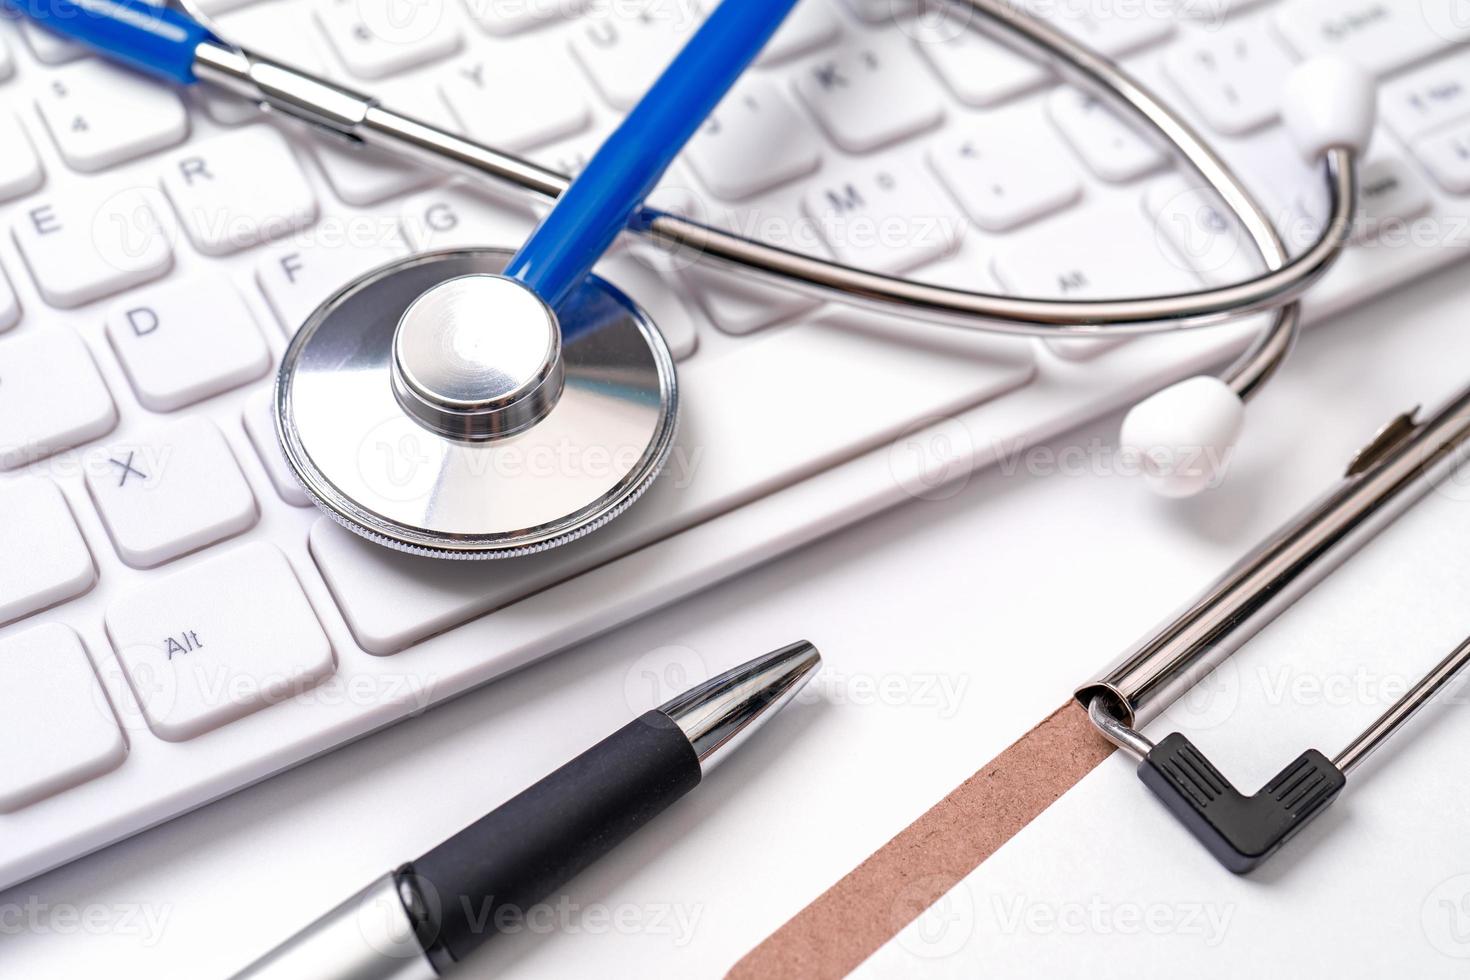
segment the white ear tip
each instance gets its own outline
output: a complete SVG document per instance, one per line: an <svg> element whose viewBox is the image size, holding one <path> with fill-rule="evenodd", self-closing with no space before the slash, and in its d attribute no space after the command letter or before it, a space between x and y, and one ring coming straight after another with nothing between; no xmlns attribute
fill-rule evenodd
<svg viewBox="0 0 1470 980"><path fill-rule="evenodd" d="M1123 422L1121 440L1124 457L1137 463L1151 489L1164 496L1176 498L1190 497L1219 482L1244 421L1244 403L1227 384L1212 376L1198 376L1178 383L1135 405Z"/></svg>
<svg viewBox="0 0 1470 980"><path fill-rule="evenodd" d="M1307 61L1295 68L1286 81L1282 98L1282 116L1304 158L1316 160L1333 147L1349 148L1361 156L1366 152L1375 126L1377 102L1376 82L1370 74L1354 62L1335 56L1321 56Z"/></svg>

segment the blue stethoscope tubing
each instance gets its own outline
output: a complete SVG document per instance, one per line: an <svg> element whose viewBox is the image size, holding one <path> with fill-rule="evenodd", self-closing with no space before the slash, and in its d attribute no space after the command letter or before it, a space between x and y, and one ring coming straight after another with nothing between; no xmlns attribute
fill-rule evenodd
<svg viewBox="0 0 1470 980"><path fill-rule="evenodd" d="M1293 303L1325 274L1351 238L1360 153L1371 134L1375 101L1372 82L1362 70L1321 57L1300 67L1294 100L1299 109L1321 103L1315 118L1304 111L1313 156L1324 164L1330 213L1318 239L1293 259L1247 186L1184 119L1119 66L1058 29L1017 9L1014 0L949 0L958 16L1027 54L1055 63L1067 79L1105 94L1167 145L1220 197L1269 271L1246 282L1148 298L1096 300L1030 298L992 294L889 276L790 251L668 214L628 207L636 220L629 227L664 247L681 249L776 285L909 318L1015 336L1092 338L1157 334L1220 325L1252 313L1275 310L1284 315L1257 345L1265 356L1231 371L1237 393L1246 398L1274 371L1296 333ZM153 76L185 85L204 79L355 143L361 142L553 200L566 190L566 179L537 165L386 109L375 100L295 68L240 50L181 12L138 0L0 0L40 25ZM793 4L746 0L718 6L706 25L774 27ZM715 67L748 63L750 53L714 30L690 40ZM719 101L702 96L724 90L696 76L684 85L656 86L657 98L688 109ZM703 61L679 59L686 67L703 69ZM685 124L696 129L703 117L691 116ZM271 69L267 77L253 71L257 64Z"/></svg>
<svg viewBox="0 0 1470 980"><path fill-rule="evenodd" d="M718 5L641 100L605 142L512 259L504 274L525 284L553 309L558 309L607 250L683 148L783 22L797 0L729 0ZM218 38L207 28L179 11L136 0L4 0L55 30L141 72L181 85L196 84L195 57L200 45ZM29 10L21 4L40 3Z"/></svg>
<svg viewBox="0 0 1470 980"><path fill-rule="evenodd" d="M1317 57L1296 68L1283 91L1282 114L1303 156L1321 166L1330 209L1317 240L1293 256L1246 184L1183 118L1118 65L1053 25L1024 13L1010 0L949 0L957 14L1018 51L1052 62L1068 80L1103 93L1172 149L1222 202L1266 270L1247 281L1158 296L1095 300L1005 296L889 276L794 252L639 205L654 181L794 3L730 0L718 6L670 69L575 182L524 160L388 110L374 99L230 45L193 18L137 0L0 0L51 29L154 76L185 84L202 79L343 137L548 198L568 198L571 206L554 209L513 263L514 272L554 305L621 229L631 230L660 245L771 284L895 316L1012 336L1093 338L1158 334L1225 325L1258 311L1276 314L1236 359L1217 373L1180 381L1137 404L1124 422L1123 448L1145 458L1149 486L1169 496L1190 495L1205 485L1180 475L1172 462L1196 457L1186 447L1227 452L1239 433L1245 402L1264 386L1290 354L1300 326L1300 297L1324 276L1352 240L1360 162L1373 133L1376 91L1371 75L1341 58Z"/></svg>
<svg viewBox="0 0 1470 980"><path fill-rule="evenodd" d="M84 45L114 60L159 79L181 85L192 85L198 80L194 70L196 53L202 43L218 40L209 29L180 11L135 0L0 0L0 9L9 9L42 25L48 30Z"/></svg>
<svg viewBox="0 0 1470 980"><path fill-rule="evenodd" d="M637 105L596 152L590 162L511 260L505 274L526 284L555 310L586 276L660 180L670 164L732 86L740 78L794 6L797 0L727 0L719 4Z"/></svg>

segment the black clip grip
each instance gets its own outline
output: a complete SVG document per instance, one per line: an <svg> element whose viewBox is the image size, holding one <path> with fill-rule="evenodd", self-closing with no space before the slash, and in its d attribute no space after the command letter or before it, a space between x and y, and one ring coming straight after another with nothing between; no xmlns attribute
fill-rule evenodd
<svg viewBox="0 0 1470 980"><path fill-rule="evenodd" d="M1318 750L1307 750L1252 797L1243 796L1182 733L1172 733L1151 749L1138 768L1139 778L1225 867L1237 874L1249 872L1264 861L1336 799L1345 784L1345 775Z"/></svg>

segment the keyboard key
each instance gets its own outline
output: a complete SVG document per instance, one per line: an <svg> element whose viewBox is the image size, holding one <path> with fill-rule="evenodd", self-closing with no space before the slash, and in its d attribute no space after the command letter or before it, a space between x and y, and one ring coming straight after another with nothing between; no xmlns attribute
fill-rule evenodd
<svg viewBox="0 0 1470 980"><path fill-rule="evenodd" d="M1214 287L1246 281L1258 272L1258 263L1251 245L1212 192L1193 186L1185 177L1175 174L1154 182L1145 194L1145 212L1156 221L1159 233L1205 282Z"/></svg>
<svg viewBox="0 0 1470 980"><path fill-rule="evenodd" d="M526 156L534 162L570 177L578 176L605 140L610 131L599 126L571 138L529 151ZM534 205L540 210L545 211L544 205Z"/></svg>
<svg viewBox="0 0 1470 980"><path fill-rule="evenodd" d="M4 153L0 153L0 201L26 194L40 187L44 179L44 173L33 145L17 117L10 112L0 109L0 145L6 148Z"/></svg>
<svg viewBox="0 0 1470 980"><path fill-rule="evenodd" d="M1104 0L1019 0L1018 6L1067 33L1093 50L1113 59L1129 54L1169 38L1175 29L1172 20L1176 13L1166 5Z"/></svg>
<svg viewBox="0 0 1470 980"><path fill-rule="evenodd" d="M818 49L836 40L841 32L841 25L827 0L800 0L757 58L756 64L763 67L778 64Z"/></svg>
<svg viewBox="0 0 1470 980"><path fill-rule="evenodd" d="M1230 17L1261 5L1268 0L1175 0L1178 14L1182 18L1194 21L1213 29L1217 29Z"/></svg>
<svg viewBox="0 0 1470 980"><path fill-rule="evenodd" d="M490 57L465 60L453 67L442 84L443 98L467 134L476 139L517 153L583 131L591 122L590 106L581 85L574 81L574 68L565 57L548 51L533 59L494 52ZM504 98L504 92L527 91L540 93L535 99Z"/></svg>
<svg viewBox="0 0 1470 980"><path fill-rule="evenodd" d="M945 18L937 22L922 21L915 45L957 99L969 106L989 107L1038 89L1050 78L1050 73L1045 67L1018 54L974 29L962 27Z"/></svg>
<svg viewBox="0 0 1470 980"><path fill-rule="evenodd" d="M8 330L19 321L21 312L19 301L3 269L0 269L0 332Z"/></svg>
<svg viewBox="0 0 1470 980"><path fill-rule="evenodd" d="M403 111L412 118L432 124L450 133L466 134L465 128L457 119L445 101L439 84L440 78L453 68L447 65L432 72L419 72L405 78L388 81L377 86L385 105ZM417 169L428 173L432 179L443 178L443 172L419 164ZM573 71L569 59L563 59L569 73ZM567 81L564 76L560 81L560 87L565 87ZM324 137L322 142L333 142Z"/></svg>
<svg viewBox="0 0 1470 980"><path fill-rule="evenodd" d="M323 136L305 139L335 195L347 205L368 206L424 186L436 177L432 168L404 160L401 156L362 146L349 145L337 139ZM266 3L225 17L223 31L236 43L299 68L325 75L329 74L317 47L313 44L310 26L298 19L303 12L292 4ZM416 80L375 86L375 94L393 108L409 106L414 117L455 130L431 88ZM199 86L206 111L218 121L231 126L260 118L258 106L223 92L211 93L208 86Z"/></svg>
<svg viewBox="0 0 1470 980"><path fill-rule="evenodd" d="M821 304L818 300L792 291L770 286L706 264L698 262L685 266L681 271L710 320L725 334L744 336L789 320L816 309Z"/></svg>
<svg viewBox="0 0 1470 980"><path fill-rule="evenodd" d="M337 198L347 205L370 206L422 187L432 182L437 176L433 170L420 163L372 147L350 146L331 138L319 138L310 141L311 150Z"/></svg>
<svg viewBox="0 0 1470 980"><path fill-rule="evenodd" d="M877 165L850 164L842 170L829 172L805 197L803 207L839 261L872 271L897 275L942 257L956 247L965 225L946 196L920 166L899 161Z"/></svg>
<svg viewBox="0 0 1470 980"><path fill-rule="evenodd" d="M929 161L943 183L975 223L987 231L1005 232L1070 206L1080 198L1083 187L1061 147L1039 139L1019 126L1007 132L994 120L973 136L961 130L941 138L930 150Z"/></svg>
<svg viewBox="0 0 1470 980"><path fill-rule="evenodd" d="M1385 151L1375 151L1361 168L1359 184L1359 204L1353 227L1352 240L1357 243L1384 241L1396 248L1402 248L1424 232L1411 229L1410 224L1428 212L1432 205L1432 194L1427 180L1401 156ZM1314 182L1301 187L1298 194L1287 202L1290 209L1287 228L1298 244L1310 243L1325 222L1328 212L1326 188ZM1460 234L1453 229L1449 232L1429 230L1435 234Z"/></svg>
<svg viewBox="0 0 1470 980"><path fill-rule="evenodd" d="M401 234L414 252L445 248L471 246L519 247L533 228L536 220L529 207L493 199L469 186L451 185L420 194L407 200L399 214Z"/></svg>
<svg viewBox="0 0 1470 980"><path fill-rule="evenodd" d="M0 813L10 813L114 770L126 759L128 747L104 690L76 632L61 624L47 624L0 639Z"/></svg>
<svg viewBox="0 0 1470 980"><path fill-rule="evenodd" d="M59 65L68 63L84 57L87 53L84 46L68 40L29 19L19 19L18 24L21 35L34 56L41 62L48 65Z"/></svg>
<svg viewBox="0 0 1470 980"><path fill-rule="evenodd" d="M944 105L906 50L891 45L882 50L875 46L850 46L810 63L796 78L796 90L829 137L843 149L858 153L870 151L938 125L944 116Z"/></svg>
<svg viewBox="0 0 1470 980"><path fill-rule="evenodd" d="M1219 133L1238 136L1274 122L1279 116L1281 94L1294 63L1281 44L1256 22L1213 33L1206 33L1171 48L1163 59L1163 68L1189 104Z"/></svg>
<svg viewBox="0 0 1470 980"><path fill-rule="evenodd" d="M273 387L265 387L247 400L243 416L243 424L272 484L282 499L289 504L299 507L311 507L311 499L302 488L290 469L275 433L273 406Z"/></svg>
<svg viewBox="0 0 1470 980"><path fill-rule="evenodd" d="M153 733L168 742L189 740L309 689L335 671L334 653L286 557L272 545L254 542L153 582L114 601L104 615L108 634Z"/></svg>
<svg viewBox="0 0 1470 980"><path fill-rule="evenodd" d="M89 591L97 579L94 562L62 492L50 479L26 477L0 485L0 626L66 601Z"/></svg>
<svg viewBox="0 0 1470 980"><path fill-rule="evenodd" d="M684 360L694 353L697 343L695 320L682 298L680 284L674 271L668 268L669 257L650 248L645 255L643 249L633 248L617 252L599 262L594 271L624 292L645 311L664 337L675 359Z"/></svg>
<svg viewBox="0 0 1470 980"><path fill-rule="evenodd" d="M75 170L86 172L98 171L181 142L189 132L188 118L181 100L172 91L152 80L91 58L52 73L38 91L35 104L65 162Z"/></svg>
<svg viewBox="0 0 1470 980"><path fill-rule="evenodd" d="M380 233L359 244L342 241L332 242L292 243L286 247L274 250L256 266L256 279L283 333L290 339L321 303L345 284L372 269L404 254L405 250L395 237L388 238Z"/></svg>
<svg viewBox="0 0 1470 980"><path fill-rule="evenodd" d="M153 431L148 437L110 446L96 464L87 466L86 484L122 560L134 568L150 568L244 531L257 521L256 503L227 442L213 423L202 417L190 417Z"/></svg>
<svg viewBox="0 0 1470 980"><path fill-rule="evenodd" d="M1379 90L1380 114L1385 125L1404 142L1411 142L1419 137L1470 115L1470 52L1460 52L1385 83Z"/></svg>
<svg viewBox="0 0 1470 980"><path fill-rule="evenodd" d="M171 157L164 167L163 186L191 241L200 252L213 256L225 255L311 226L318 218L318 203L283 135L268 126L253 126L194 142L187 149Z"/></svg>
<svg viewBox="0 0 1470 980"><path fill-rule="evenodd" d="M695 0L628 0L622 4L600 5L578 26L572 37L572 50L604 99L612 108L623 111L630 110L669 64L682 45L703 19Z"/></svg>
<svg viewBox="0 0 1470 980"><path fill-rule="evenodd" d="M258 104L214 86L205 84L191 87L188 91L188 96L195 105L201 108L210 119L224 126L236 126L258 120L261 113Z"/></svg>
<svg viewBox="0 0 1470 980"><path fill-rule="evenodd" d="M460 49L461 33L445 12L446 0L320 0L315 9L316 19L329 44L350 73L359 78L380 79L445 58Z"/></svg>
<svg viewBox="0 0 1470 980"><path fill-rule="evenodd" d="M53 307L73 308L156 279L173 268L172 246L156 215L157 193L151 189L128 187L113 190L94 185L74 185L33 200L15 212L13 229L16 241L42 297Z"/></svg>
<svg viewBox="0 0 1470 980"><path fill-rule="evenodd" d="M1287 43L1304 57L1328 53L1341 55L1357 62L1364 68L1381 77L1446 49L1458 39L1439 29L1424 12L1440 4L1435 0L1427 0L1425 4L1379 0L1291 0L1276 12L1276 25Z"/></svg>
<svg viewBox="0 0 1470 980"><path fill-rule="evenodd" d="M95 439L113 430L117 420L116 408L86 345L74 331L62 325L50 325L46 330L26 332L0 342L0 470L13 469Z"/></svg>
<svg viewBox="0 0 1470 980"><path fill-rule="evenodd" d="M687 217L693 215L703 200L703 195L694 188L692 180L685 176L683 168L677 161L665 174L661 181L645 200L645 205L650 208Z"/></svg>
<svg viewBox="0 0 1470 980"><path fill-rule="evenodd" d="M558 20L573 17L581 13L590 0L466 0L465 6L472 17L486 33L497 35L509 35Z"/></svg>
<svg viewBox="0 0 1470 980"><path fill-rule="evenodd" d="M684 151L684 159L709 189L726 200L741 200L812 173L821 163L821 143L776 84L762 77L750 77L738 84L722 102Z"/></svg>
<svg viewBox="0 0 1470 980"><path fill-rule="evenodd" d="M1426 181L1402 157L1382 155L1372 159L1363 167L1360 179L1360 203L1354 231L1354 242L1386 240L1402 246L1409 230L1407 224L1429 212L1432 204L1431 192ZM1325 222L1327 212L1324 189L1318 188L1299 202L1301 208L1317 225Z"/></svg>
<svg viewBox="0 0 1470 980"><path fill-rule="evenodd" d="M992 272L1010 295L1058 299L1106 299L1169 294L1199 289L1199 279L1182 259L1167 252L1146 222L1141 222L1133 208L1114 202L1089 209L1042 233L1039 229L1021 242L1013 242L993 260ZM1056 355L1073 360L1089 359L1126 342L1123 338L1092 339L1063 338L1044 342Z"/></svg>
<svg viewBox="0 0 1470 980"><path fill-rule="evenodd" d="M256 0L196 0L200 9L206 14L212 17L217 17L243 6L256 2ZM226 32L227 36L239 43L232 32Z"/></svg>
<svg viewBox="0 0 1470 980"><path fill-rule="evenodd" d="M693 297L707 317L723 333L740 336L762 330L818 309L821 301L800 293L770 285L758 277L733 272L700 260L698 256L682 256L675 253L671 259L685 285L684 293ZM831 257L821 234L810 218L801 212L801 185L787 187L768 196L755 198L737 208L714 205L706 194L690 191L675 169L649 199L652 206L667 209L703 224L739 232L755 231L770 244L807 254ZM792 216L788 219L762 220L751 226L751 216Z"/></svg>
<svg viewBox="0 0 1470 980"><path fill-rule="evenodd" d="M1098 98L1065 85L1054 91L1047 102L1050 117L1071 147L1098 178L1114 183L1131 181L1164 167L1170 161L1167 154L1129 125Z"/></svg>
<svg viewBox="0 0 1470 980"><path fill-rule="evenodd" d="M843 5L848 8L853 15L866 22L876 24L887 22L894 22L918 10L918 0L839 0Z"/></svg>
<svg viewBox="0 0 1470 980"><path fill-rule="evenodd" d="M1417 141L1413 146L1412 153L1434 180L1448 193L1459 195L1470 194L1470 123L1462 123Z"/></svg>
<svg viewBox="0 0 1470 980"><path fill-rule="evenodd" d="M680 368L684 418L669 469L634 508L598 533L564 548L507 562L447 562L394 552L358 537L324 517L312 527L311 551L358 642L372 654L389 654L577 574L898 438L914 419L943 419L1025 383L1034 373L1033 345L963 330L843 311L729 349L716 359L692 358ZM873 410L873 392L883 391L882 411ZM923 378L923 383L893 385L894 378ZM731 378L759 379L733 386ZM812 371L812 365L832 365L832 369Z"/></svg>
<svg viewBox="0 0 1470 980"><path fill-rule="evenodd" d="M189 405L261 377L271 366L270 352L246 305L225 278L202 274L134 294L113 307L107 316L107 333L141 404L154 411L167 412Z"/></svg>

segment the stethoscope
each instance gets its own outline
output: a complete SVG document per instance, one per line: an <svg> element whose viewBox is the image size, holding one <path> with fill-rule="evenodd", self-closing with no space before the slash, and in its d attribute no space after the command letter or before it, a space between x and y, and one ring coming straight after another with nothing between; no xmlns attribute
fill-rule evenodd
<svg viewBox="0 0 1470 980"><path fill-rule="evenodd" d="M1323 166L1331 211L1317 241L1294 259L1254 196L1195 131L1117 65L1003 0L952 0L964 13L1013 48L1054 63L1069 80L1105 93L1168 142L1225 204L1267 271L1250 281L1183 294L1110 301L1061 301L998 296L885 276L782 249L642 205L664 171L785 18L797 0L730 0L719 5L575 180L385 108L371 98L227 43L189 0L183 12L135 0L49 0L23 13L130 66L183 85L203 80L355 144L372 146L556 203L518 251L480 248L422 253L389 263L343 286L302 325L283 356L276 387L277 432L291 469L326 514L356 533L399 550L448 558L501 558L544 551L592 532L630 507L656 478L672 448L680 402L673 359L658 329L632 300L590 270L622 231L773 284L907 318L1013 335L1051 338L1157 334L1225 324L1265 310L1276 314L1244 352L1218 375L1186 379L1135 405L1123 423L1122 446L1139 457L1151 487L1171 497L1197 493L1210 478L1194 464L1204 450L1219 458L1240 435L1245 405L1289 356L1300 327L1299 298L1328 270L1350 241L1360 161L1372 135L1376 88L1366 72L1340 59L1321 58L1299 65L1284 87L1282 114L1303 155Z"/></svg>

